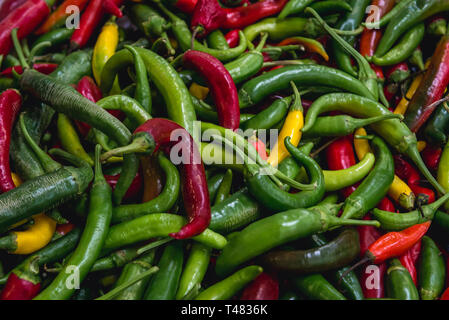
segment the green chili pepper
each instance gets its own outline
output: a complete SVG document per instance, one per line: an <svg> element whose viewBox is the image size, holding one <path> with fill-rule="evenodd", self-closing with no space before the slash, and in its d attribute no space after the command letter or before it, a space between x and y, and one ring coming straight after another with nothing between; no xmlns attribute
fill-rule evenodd
<svg viewBox="0 0 449 320"><path fill-rule="evenodd" d="M189 256L183 271L179 282L179 286L178 290L176 294L176 300L180 300L184 298L195 286L201 283L205 275L210 262L211 248L207 246L203 245L199 243L193 243Z"/></svg>
<svg viewBox="0 0 449 320"><path fill-rule="evenodd" d="M344 267L330 274L331 280L337 289L348 298L354 300L364 300L364 295L357 275L354 271L350 270L350 267Z"/></svg>
<svg viewBox="0 0 449 320"><path fill-rule="evenodd" d="M2 62L2 67L6 69L11 67L18 66L20 65L20 61L14 56L10 54L5 56L3 61Z"/></svg>
<svg viewBox="0 0 449 320"><path fill-rule="evenodd" d="M111 227L103 249L106 253L117 248L153 238L162 236L166 237L171 233L179 231L186 221L184 217L172 214L159 213L155 214L150 214L128 221L117 224ZM223 248L227 242L225 238L209 229L206 229L204 232L197 236L192 238L194 240L217 249Z"/></svg>
<svg viewBox="0 0 449 320"><path fill-rule="evenodd" d="M425 27L424 23L421 23L416 26L406 33L404 35L399 43L384 55L381 57L375 55L371 58L373 63L379 66L389 66L397 64L406 60L410 57L421 42L424 37L425 31Z"/></svg>
<svg viewBox="0 0 449 320"><path fill-rule="evenodd" d="M59 28L61 29L55 29L48 32L37 38L33 45L31 52L33 52L32 56L42 55L48 48L62 44L66 42L68 43L75 29ZM38 46L45 42L49 42L51 44L45 48L43 47L39 48Z"/></svg>
<svg viewBox="0 0 449 320"><path fill-rule="evenodd" d="M215 205L211 208L211 221L209 227L210 229L222 234L226 234L239 229L258 219L261 215L259 203L251 197L246 189L242 189L229 197L219 204Z"/></svg>
<svg viewBox="0 0 449 320"><path fill-rule="evenodd" d="M155 253L154 249L141 257L125 265L123 268L119 278L113 287L115 288L135 278L152 267L153 260L154 260ZM143 279L124 290L119 294L114 297L114 300L139 300L141 299L150 280L150 276Z"/></svg>
<svg viewBox="0 0 449 320"><path fill-rule="evenodd" d="M294 278L293 283L295 287L299 292L308 298L314 300L345 300L347 299L320 274L313 274Z"/></svg>
<svg viewBox="0 0 449 320"><path fill-rule="evenodd" d="M260 112L256 115L250 119L242 123L240 126L244 131L249 129L253 130L266 129L270 129L279 122L284 119L288 111L291 101L291 97L285 97L287 98L277 99L267 108Z"/></svg>
<svg viewBox="0 0 449 320"><path fill-rule="evenodd" d="M424 134L427 141L431 142L437 145L444 146L447 142L447 135L449 132L448 127L449 129L449 112L446 108L444 104L443 104L436 109L431 117L428 121L426 126L424 130Z"/></svg>
<svg viewBox="0 0 449 320"><path fill-rule="evenodd" d="M271 251L261 257L261 263L264 267L275 270L279 272L285 272L299 274L319 273L340 268L345 266L352 262L360 253L359 239L357 230L353 229L346 229L334 240L320 246L306 250L277 250Z"/></svg>
<svg viewBox="0 0 449 320"><path fill-rule="evenodd" d="M325 184L323 174L318 164L311 158L300 151L290 143L289 136L285 140L285 145L292 156L304 166L310 178L310 184L315 187L309 191L302 191L296 194L292 194L278 188L275 184L265 173L261 172L257 169L253 169L253 165L247 165L245 175L246 184L250 192L261 204L270 209L279 211L297 208L306 208L317 204L322 198L325 192Z"/></svg>
<svg viewBox="0 0 449 320"><path fill-rule="evenodd" d="M260 266L248 266L236 272L230 276L219 282L209 287L198 295L194 300L228 300L231 298L264 271Z"/></svg>
<svg viewBox="0 0 449 320"><path fill-rule="evenodd" d="M342 1L328 0L324 0L326 1L320 1L312 3L308 6L310 7L316 11L321 16L329 14L344 13L352 11L352 7L348 2Z"/></svg>
<svg viewBox="0 0 449 320"><path fill-rule="evenodd" d="M135 65L136 79L135 99L142 105L146 112L151 113L151 103L152 105L151 96L151 92L144 62L135 48L131 46L125 45L125 48L132 53Z"/></svg>
<svg viewBox="0 0 449 320"><path fill-rule="evenodd" d="M70 119L65 115L60 113L58 116L57 122L58 136L62 145L63 149L75 155L76 155L84 160L92 166L94 163L91 157L87 153L84 149L80 141L77 133Z"/></svg>
<svg viewBox="0 0 449 320"><path fill-rule="evenodd" d="M79 243L74 252L66 263L64 268L47 288L34 298L37 300L54 300L69 299L75 291L75 287L66 286L75 268L78 273L80 284L88 274L90 269L99 256L103 245L106 239L108 232L112 214L112 190L102 174L100 160L101 147L97 145L95 152L95 178L90 193L90 204L89 213L85 227Z"/></svg>
<svg viewBox="0 0 449 320"><path fill-rule="evenodd" d="M213 30L207 37L207 42L209 47L214 49L225 50L229 49L229 46L223 33L221 30Z"/></svg>
<svg viewBox="0 0 449 320"><path fill-rule="evenodd" d="M314 124L304 135L304 137L328 137L345 136L353 133L357 129L363 127L382 121L390 119L403 119L403 115L393 114L387 114L385 115L363 119L359 119L346 115L340 115L324 117L317 118Z"/></svg>
<svg viewBox="0 0 449 320"><path fill-rule="evenodd" d="M419 292L422 300L437 300L445 287L445 275L446 277L444 258L442 253L433 240L427 236L422 237L422 249L419 262Z"/></svg>
<svg viewBox="0 0 449 320"><path fill-rule="evenodd" d="M449 191L449 141L445 146L441 155L438 167L437 175L437 179L438 181L445 190ZM447 213L449 209L449 201L444 204L444 208ZM444 192L439 191L442 193Z"/></svg>
<svg viewBox="0 0 449 320"><path fill-rule="evenodd" d="M216 263L216 272L219 276L223 276L233 271L241 264L280 245L321 232L343 225L378 225L378 221L372 221L341 219L329 214L303 209L295 209L276 214L259 220L254 222L241 231L229 238L229 242L224 248Z"/></svg>
<svg viewBox="0 0 449 320"><path fill-rule="evenodd" d="M222 182L224 177L224 173L219 173L215 175L210 178L207 177L207 170L206 172L207 182L208 186L209 196L211 203L214 200L221 183Z"/></svg>
<svg viewBox="0 0 449 320"><path fill-rule="evenodd" d="M274 41L279 41L289 37L302 35L311 37L312 38L316 38L323 30L311 19L294 17L282 19L282 20L275 18L266 18L246 27L243 31L247 41L252 42L259 34L264 32L268 33L270 39Z"/></svg>
<svg viewBox="0 0 449 320"><path fill-rule="evenodd" d="M350 0L349 3L353 9L344 15L339 22L336 29L347 31L351 31L357 29L360 25L362 21L365 16L366 7L371 4L371 0ZM333 47L334 57L336 62L340 69L354 76L357 76L357 73L354 69L351 63L351 58L349 54L335 41L333 41ZM353 46L356 40L356 36L343 36L344 40L349 44Z"/></svg>
<svg viewBox="0 0 449 320"><path fill-rule="evenodd" d="M381 223L381 228L385 230L392 231L398 231L403 230L417 224L423 223L430 220L434 219L435 214L438 208L444 204L445 202L449 200L449 192L436 201L428 205L422 207L418 210L412 211L411 212L398 214L386 211L380 210L376 208L372 211L373 216Z"/></svg>
<svg viewBox="0 0 449 320"><path fill-rule="evenodd" d="M310 4L315 0L292 0L287 2L287 3L282 10L278 17L278 19L283 19L289 15L300 13Z"/></svg>
<svg viewBox="0 0 449 320"><path fill-rule="evenodd" d="M394 177L394 163L392 155L387 145L379 137L375 137L372 141L372 145L375 153L376 163L373 169L369 174L357 188L345 201L342 216L344 218L354 218L359 219L363 217L366 213L377 205L387 193L389 188L393 181Z"/></svg>
<svg viewBox="0 0 449 320"><path fill-rule="evenodd" d="M313 125L319 114L333 111L337 111L359 117L367 118L391 113L384 106L376 102L366 98L351 94L334 93L323 96L316 100L309 109L306 116L303 132L307 132ZM425 165L417 148L417 142L416 137L405 124L397 119L389 119L369 126L380 136L384 138L387 143L399 152L408 156L415 164L428 181L441 193L445 193L444 187L443 189L436 180Z"/></svg>
<svg viewBox="0 0 449 320"><path fill-rule="evenodd" d="M403 8L399 11L389 23L383 34L376 51L375 56L384 56L387 52L401 36L411 28L431 16L440 12L449 10L449 2L445 0L429 0L425 1L419 0L412 0L412 1L405 3Z"/></svg>
<svg viewBox="0 0 449 320"><path fill-rule="evenodd" d="M441 228L446 231L449 230L449 214L445 213L441 211L437 211L435 214L434 220L433 221Z"/></svg>
<svg viewBox="0 0 449 320"><path fill-rule="evenodd" d="M232 170L228 169L226 172L221 184L220 185L217 191L216 198L215 196L214 206L222 202L227 198L229 197L230 189L231 191L232 181Z"/></svg>
<svg viewBox="0 0 449 320"><path fill-rule="evenodd" d="M264 74L254 78L245 83L239 91L240 108L244 108L254 105L264 100L267 96L276 92L290 88L290 81L293 81L297 86L302 88L312 86L327 86L336 88L354 93L370 99L375 99L371 93L362 82L339 70L319 65L306 64L304 65L286 66L282 68L270 71Z"/></svg>
<svg viewBox="0 0 449 320"><path fill-rule="evenodd" d="M115 223L131 220L150 213L155 213L167 211L172 208L179 196L180 184L180 176L176 167L160 152L158 155L158 161L161 168L165 174L165 185L158 197L147 202L138 204L129 204L117 206L113 208L112 222Z"/></svg>
<svg viewBox="0 0 449 320"><path fill-rule="evenodd" d="M189 91L173 67L162 57L149 50L141 48L136 48L136 50L144 61L149 77L164 98L167 108L169 118L185 128L189 133L193 135L193 124L196 119L195 111L191 100ZM119 70L133 63L132 54L127 50L121 50L113 55L107 62L102 70L101 81L101 88L103 92L108 92L112 86L113 81Z"/></svg>
<svg viewBox="0 0 449 320"><path fill-rule="evenodd" d="M179 241L175 241L166 246L158 264L159 272L151 278L150 282L144 296L144 300L174 300L177 292L181 275L183 263L183 242Z"/></svg>
<svg viewBox="0 0 449 320"><path fill-rule="evenodd" d="M401 263L398 259L392 259L389 264L386 277L386 287L387 297L390 298L402 300L419 300L419 296L418 291L413 281L409 272Z"/></svg>

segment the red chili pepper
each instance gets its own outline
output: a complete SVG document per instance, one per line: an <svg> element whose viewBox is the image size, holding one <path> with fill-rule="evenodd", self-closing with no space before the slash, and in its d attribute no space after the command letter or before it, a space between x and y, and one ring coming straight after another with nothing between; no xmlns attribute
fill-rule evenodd
<svg viewBox="0 0 449 320"><path fill-rule="evenodd" d="M235 29L230 31L225 35L225 37L227 42L230 48L233 48L237 46L239 42L239 29Z"/></svg>
<svg viewBox="0 0 449 320"><path fill-rule="evenodd" d="M0 192L6 192L16 187L12 179L9 161L10 140L11 136L12 127L21 106L22 98L19 92L14 89L9 89L0 94Z"/></svg>
<svg viewBox="0 0 449 320"><path fill-rule="evenodd" d="M190 14L192 14L196 5L198 0L178 0L172 5L174 6L183 12Z"/></svg>
<svg viewBox="0 0 449 320"><path fill-rule="evenodd" d="M71 37L71 48L72 50L81 48L85 46L87 42L90 38L95 28L100 22L106 12L105 8L103 5L103 0L91 0L88 5L80 19L80 27L75 30ZM114 3L116 7L120 6L123 0L114 0L109 3Z"/></svg>
<svg viewBox="0 0 449 320"><path fill-rule="evenodd" d="M428 221L424 223L415 225L399 232L390 232L382 236L371 245L365 255L366 259L376 264L380 264L388 259L397 257L402 255L415 245L426 233L430 226L431 222Z"/></svg>
<svg viewBox="0 0 449 320"><path fill-rule="evenodd" d="M417 170L400 155L394 155L395 168L395 172L398 177L407 182L407 183L412 190L417 196L421 195L427 197L427 203L431 203L435 201L435 194L433 190L426 188L420 186L420 182L421 178L419 171Z"/></svg>
<svg viewBox="0 0 449 320"><path fill-rule="evenodd" d="M240 117L240 109L237 89L233 80L229 72L219 60L209 54L199 51L189 50L183 54L183 63L188 68L192 68L204 77L209 86L218 114L219 124L224 127L233 130L239 129Z"/></svg>
<svg viewBox="0 0 449 320"><path fill-rule="evenodd" d="M441 297L440 300L449 300L449 288L447 288Z"/></svg>
<svg viewBox="0 0 449 320"><path fill-rule="evenodd" d="M363 268L360 274L360 279L359 281L365 298L385 298L385 291L384 280L387 269L386 263L382 263L378 265L374 265L367 263Z"/></svg>
<svg viewBox="0 0 449 320"><path fill-rule="evenodd" d="M66 224L61 224L57 225L56 230L57 233L63 236L64 235L65 235L74 229L75 225L71 223L64 223Z"/></svg>
<svg viewBox="0 0 449 320"><path fill-rule="evenodd" d="M279 13L287 2L287 0L266 0L262 1L259 1L246 6L242 6L235 8L223 8L226 14L226 18L224 22L221 27L225 29L242 29L247 26L252 24L261 19Z"/></svg>
<svg viewBox="0 0 449 320"><path fill-rule="evenodd" d="M103 7L106 13L116 16L117 18L121 18L123 15L123 14L118 5L114 0L103 0Z"/></svg>
<svg viewBox="0 0 449 320"><path fill-rule="evenodd" d="M204 231L209 225L211 218L211 213L209 195L204 167L201 158L197 145L189 133L183 128L174 122L166 119L154 118L147 121L136 129L133 134L144 132L150 135L154 139L156 146L155 150L162 149L169 154L172 147L179 144L177 147L182 147L182 164L181 168L182 182L182 190L184 205L189 221L187 225L183 226L179 232L169 235L176 239L184 239L192 237ZM178 139L173 142L173 137Z"/></svg>
<svg viewBox="0 0 449 320"><path fill-rule="evenodd" d="M437 170L442 152L442 148L434 146L427 144L425 149L421 152L421 155L427 167L432 170L435 171Z"/></svg>
<svg viewBox="0 0 449 320"><path fill-rule="evenodd" d="M395 212L396 212L396 208L394 204L388 197L384 197L381 201L377 206L377 208L384 211Z"/></svg>
<svg viewBox="0 0 449 320"><path fill-rule="evenodd" d="M417 273L416 264L420 254L421 250L421 241L418 241L417 243L404 254L399 258L399 259L401 263L409 272L416 286L417 284Z"/></svg>
<svg viewBox="0 0 449 320"><path fill-rule="evenodd" d="M36 63L31 67L35 70L47 75L53 72L58 66L58 64L50 63ZM19 74L23 74L23 70L22 66L13 66L15 67L10 67L4 70L0 73L0 76L7 77L11 78L14 75L12 73L13 69Z"/></svg>
<svg viewBox="0 0 449 320"><path fill-rule="evenodd" d="M331 143L326 149L326 157L329 170L339 170L346 169L356 164L355 156L353 148L353 140L352 135L347 135L349 136L342 137ZM341 191L344 197L347 197L354 192L359 184L358 183L354 185L343 189Z"/></svg>
<svg viewBox="0 0 449 320"><path fill-rule="evenodd" d="M11 33L13 29L18 28L17 36L19 40L26 37L47 17L50 12L50 10L47 4L44 0L27 0L21 5L9 13L0 23L0 55L7 55L12 47L13 45L11 37Z"/></svg>
<svg viewBox="0 0 449 320"><path fill-rule="evenodd" d="M11 12L15 10L18 7L23 4L26 0L7 0L0 2L0 22Z"/></svg>
<svg viewBox="0 0 449 320"><path fill-rule="evenodd" d="M139 169L136 175L128 189L124 197L124 200L130 200L134 199L139 195L143 185L143 179L140 171ZM104 176L106 180L113 190L114 190L117 183L120 177L120 174L118 174L113 176L109 175L104 175Z"/></svg>
<svg viewBox="0 0 449 320"><path fill-rule="evenodd" d="M279 284L276 277L264 272L263 272L251 282L251 284L245 288L240 300L279 300Z"/></svg>
<svg viewBox="0 0 449 320"><path fill-rule="evenodd" d="M13 272L9 276L7 281L0 295L0 300L30 300L34 298L40 291L41 285L39 277L35 275L31 276L25 275L18 275Z"/></svg>
<svg viewBox="0 0 449 320"><path fill-rule="evenodd" d="M212 31L220 28L226 18L226 14L225 13L220 5L217 0L198 0L198 1L194 9L193 14L191 21L191 26L192 30L197 30L197 34L202 37L207 35Z"/></svg>
<svg viewBox="0 0 449 320"><path fill-rule="evenodd" d="M411 130L413 132L417 132L428 119L431 115L437 106L434 102L438 101L443 95L449 83L449 33L440 40L429 65L420 85L410 101L409 106L404 116L404 121Z"/></svg>

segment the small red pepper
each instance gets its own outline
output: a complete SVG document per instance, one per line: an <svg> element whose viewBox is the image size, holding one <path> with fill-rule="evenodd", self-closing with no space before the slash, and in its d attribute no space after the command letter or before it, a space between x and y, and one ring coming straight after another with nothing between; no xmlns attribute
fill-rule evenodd
<svg viewBox="0 0 449 320"><path fill-rule="evenodd" d="M437 171L442 152L442 148L440 147L433 146L429 144L427 144L425 149L421 152L422 157L425 163L428 168L434 171Z"/></svg>
<svg viewBox="0 0 449 320"><path fill-rule="evenodd" d="M449 34L446 34L440 41L434 53L429 66L422 80L420 85L411 100L404 116L404 122L409 127L412 132L417 132L428 119L431 115L437 106L435 102L441 99L449 83Z"/></svg>
<svg viewBox="0 0 449 320"><path fill-rule="evenodd" d="M156 145L155 150L161 149L166 153L170 154L170 151L173 146L179 147L182 151L181 158L182 191L185 209L189 220L188 224L182 227L180 231L169 235L176 239L186 239L197 235L204 231L209 225L211 218L210 200L205 172L200 153L196 144L192 137L183 127L172 121L160 118L154 118L147 121L135 130L133 134L145 133L152 137Z"/></svg>
<svg viewBox="0 0 449 320"><path fill-rule="evenodd" d="M71 223L64 223L66 224L61 224L57 225L55 232L56 232L60 235L63 236L65 235L74 229L75 225Z"/></svg>
<svg viewBox="0 0 449 320"><path fill-rule="evenodd" d="M225 37L227 42L230 48L233 48L237 46L239 42L239 29L235 29L230 31L225 35Z"/></svg>
<svg viewBox="0 0 449 320"><path fill-rule="evenodd" d="M192 30L196 30L198 35L202 37L207 35L212 31L220 28L224 21L226 17L225 13L220 5L217 0L198 0L198 1L194 9L191 21L191 26Z"/></svg>
<svg viewBox="0 0 449 320"><path fill-rule="evenodd" d="M287 2L287 0L266 0L262 1L259 1L246 6L242 6L234 8L223 8L226 14L226 18L224 22L221 27L225 29L242 29L247 26L252 24L261 19L279 13Z"/></svg>
<svg viewBox="0 0 449 320"><path fill-rule="evenodd" d="M10 143L12 127L15 120L20 109L22 101L22 97L18 91L14 89L9 89L0 94L0 191L3 193L15 188L15 185L12 179L9 159Z"/></svg>
<svg viewBox="0 0 449 320"><path fill-rule="evenodd" d="M415 284L416 285L417 285L418 277L417 273L416 264L420 254L421 250L421 241L418 241L417 243L404 254L399 258L399 259L401 263L409 272Z"/></svg>
<svg viewBox="0 0 449 320"><path fill-rule="evenodd" d="M279 300L279 284L276 277L264 272L263 272L251 282L251 284L245 288L240 300Z"/></svg>
<svg viewBox="0 0 449 320"><path fill-rule="evenodd" d="M17 275L16 273L12 272L9 276L7 281L0 295L0 300L31 300L39 293L41 286L40 278L36 275L29 275L25 274Z"/></svg>
<svg viewBox="0 0 449 320"><path fill-rule="evenodd" d="M140 195L143 184L143 180L142 175L140 170L139 169L136 175L128 189L123 199L126 200L130 200L134 199L139 195ZM112 175L104 175L105 179L111 187L113 191L120 177L120 174L119 174L111 176Z"/></svg>
<svg viewBox="0 0 449 320"><path fill-rule="evenodd" d="M123 15L123 14L118 5L114 0L103 0L103 7L106 13L116 16L117 18L121 18Z"/></svg>
<svg viewBox="0 0 449 320"><path fill-rule="evenodd" d="M49 14L50 10L47 4L44 0L27 0L21 5L9 13L0 23L0 55L7 55L11 49L13 45L11 37L11 33L13 29L18 28L17 36L19 40L28 36Z"/></svg>
<svg viewBox="0 0 449 320"><path fill-rule="evenodd" d="M36 63L31 67L35 70L47 75L53 72L58 66L58 64L50 63ZM14 76L13 75L12 71L15 70L18 74L22 74L23 70L22 66L13 66L15 67L10 67L4 70L0 73L0 76L12 78Z"/></svg>
<svg viewBox="0 0 449 320"><path fill-rule="evenodd" d="M72 50L78 49L84 47L91 36L95 28L100 22L106 12L105 8L103 4L103 0L91 0L88 5L81 17L80 22L80 27L75 30L72 35L70 41ZM123 0L113 0L107 5L112 5L112 2L118 8L121 4Z"/></svg>
<svg viewBox="0 0 449 320"><path fill-rule="evenodd" d="M353 139L351 135L342 137L331 143L326 149L326 157L329 170L339 170L346 169L356 164L355 156L353 146ZM355 191L358 185L359 184L354 185L343 189L341 191L344 197L347 197Z"/></svg>
<svg viewBox="0 0 449 320"><path fill-rule="evenodd" d="M183 63L185 67L192 68L204 77L209 86L218 114L219 124L224 127L233 130L239 129L240 117L240 111L238 93L234 82L229 72L219 60L207 53L194 50L189 50L183 54Z"/></svg>
<svg viewBox="0 0 449 320"><path fill-rule="evenodd" d="M177 0L173 5L178 9L188 14L192 14L196 5L198 0Z"/></svg>

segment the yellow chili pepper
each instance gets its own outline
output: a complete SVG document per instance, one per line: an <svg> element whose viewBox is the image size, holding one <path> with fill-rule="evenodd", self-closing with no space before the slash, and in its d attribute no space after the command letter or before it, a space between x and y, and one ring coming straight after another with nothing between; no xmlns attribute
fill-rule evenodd
<svg viewBox="0 0 449 320"><path fill-rule="evenodd" d="M424 75L425 74L420 74L414 79L407 93L406 92L406 97L403 97L399 103L394 111L395 114L400 114L404 115L407 110L409 103L413 96L416 92L421 82ZM429 66L430 62L430 60L428 60L425 65L425 69Z"/></svg>
<svg viewBox="0 0 449 320"><path fill-rule="evenodd" d="M56 221L55 221L43 213L33 216L34 224L29 227L26 231L14 231L0 240L1 243L10 250L10 253L23 255L30 254L46 246L51 240L56 228ZM20 178L15 174L11 175L16 186L18 186L22 183Z"/></svg>
<svg viewBox="0 0 449 320"><path fill-rule="evenodd" d="M388 196L390 197L397 203L402 207L406 209L411 209L414 207L415 197L414 193L408 185L395 174L393 182L390 186L388 192ZM354 145L357 156L359 160L363 159L366 153L372 152L367 139L362 139L354 138ZM364 136L368 134L364 128L360 128L355 131L355 135Z"/></svg>
<svg viewBox="0 0 449 320"><path fill-rule="evenodd" d="M92 66L93 74L96 81L98 85L100 85L101 75L102 70L108 59L114 54L118 44L119 38L119 30L117 25L115 22L109 21L103 27L95 45L93 53ZM118 94L120 91L117 78L111 91L112 94Z"/></svg>
<svg viewBox="0 0 449 320"><path fill-rule="evenodd" d="M200 100L204 100L207 96L209 92L209 88L202 86L201 86L196 83L192 83L192 84L189 89L190 93L198 99Z"/></svg>
<svg viewBox="0 0 449 320"><path fill-rule="evenodd" d="M275 167L287 157L289 153L285 146L284 141L286 137L291 137L291 142L294 146L298 145L301 139L302 135L301 129L303 128L304 124L303 110L301 100L298 90L292 81L291 83L295 95L295 99L288 113L283 126L281 130L277 141L270 153L270 155L266 161L274 167Z"/></svg>

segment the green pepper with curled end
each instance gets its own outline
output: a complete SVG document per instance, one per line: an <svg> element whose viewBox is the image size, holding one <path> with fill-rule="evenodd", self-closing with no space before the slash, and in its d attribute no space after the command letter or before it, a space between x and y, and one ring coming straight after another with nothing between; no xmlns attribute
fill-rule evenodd
<svg viewBox="0 0 449 320"><path fill-rule="evenodd" d="M229 237L229 241L217 258L215 270L218 276L223 277L230 273L243 263L266 252L280 245L337 227L345 225L370 225L377 226L380 224L376 221L372 221L343 219L327 213L303 209L294 209L275 214L256 221L251 224L231 237Z"/></svg>
<svg viewBox="0 0 449 320"><path fill-rule="evenodd" d="M418 269L419 271L418 279L419 283L419 292L422 300L433 300L438 299L440 295L443 291L445 286L445 278L446 274L444 258L443 254L433 240L427 236L422 237L422 246Z"/></svg>

